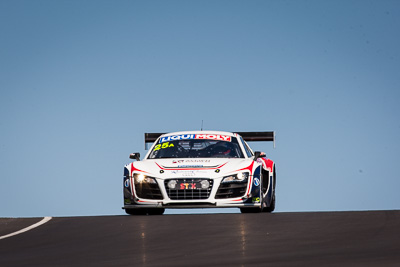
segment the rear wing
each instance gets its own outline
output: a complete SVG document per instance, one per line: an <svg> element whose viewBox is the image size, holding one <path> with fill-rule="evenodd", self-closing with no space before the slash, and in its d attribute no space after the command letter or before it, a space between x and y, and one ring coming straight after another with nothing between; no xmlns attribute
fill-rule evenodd
<svg viewBox="0 0 400 267"><path fill-rule="evenodd" d="M166 133L146 133L144 134L145 138L145 150L148 150L148 145L155 142L159 136L163 135L164 134Z"/></svg>
<svg viewBox="0 0 400 267"><path fill-rule="evenodd" d="M273 143L274 149L275 147L275 132L273 131L269 131L265 132L234 132L240 135L244 140L248 142L251 141L272 141ZM144 134L145 140L145 148L147 151L148 147L148 144L153 143L157 140L157 138L166 133L146 133Z"/></svg>
<svg viewBox="0 0 400 267"><path fill-rule="evenodd" d="M246 141L248 142L251 141L271 141L273 142L273 146L275 149L275 131L267 131L265 132L235 132L239 135Z"/></svg>

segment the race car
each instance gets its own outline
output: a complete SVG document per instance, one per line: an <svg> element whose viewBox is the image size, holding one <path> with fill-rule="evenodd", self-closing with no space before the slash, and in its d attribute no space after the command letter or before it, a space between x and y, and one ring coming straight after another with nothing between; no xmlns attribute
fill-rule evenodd
<svg viewBox="0 0 400 267"><path fill-rule="evenodd" d="M124 200L123 208L128 215L162 215L166 208L227 208L238 207L242 213L259 212L272 212L275 208L276 171L274 162L266 157L265 153L258 151L254 152L246 142L255 141L273 141L275 147L275 132L243 132L203 131L184 131L168 133L145 133L145 146L153 143L143 160L140 160L140 153L132 153L129 158L137 160L124 166L123 190Z"/></svg>

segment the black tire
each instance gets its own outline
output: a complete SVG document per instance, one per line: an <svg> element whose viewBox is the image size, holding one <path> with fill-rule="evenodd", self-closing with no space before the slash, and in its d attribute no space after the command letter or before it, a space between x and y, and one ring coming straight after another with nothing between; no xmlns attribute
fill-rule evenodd
<svg viewBox="0 0 400 267"><path fill-rule="evenodd" d="M263 208L263 212L268 212L270 213L274 211L275 210L276 200L275 190L276 184L276 173L275 168L274 166L273 179L273 188L271 189L272 191L272 197L270 205L267 207Z"/></svg>
<svg viewBox="0 0 400 267"><path fill-rule="evenodd" d="M261 212L261 208L257 207L247 208L248 207L244 208L240 208L241 213L257 213Z"/></svg>
<svg viewBox="0 0 400 267"><path fill-rule="evenodd" d="M261 211L264 212L266 211L267 205L267 200L268 199L264 198L264 194L268 193L267 192L268 186L270 182L269 179L269 172L267 171L263 173L261 181L261 196L262 194L261 203ZM264 176L268 177L268 179L264 179L266 178ZM265 185L267 186L264 186Z"/></svg>
<svg viewBox="0 0 400 267"><path fill-rule="evenodd" d="M162 215L165 211L165 209L163 208L149 208L148 210L148 214L151 215Z"/></svg>
<svg viewBox="0 0 400 267"><path fill-rule="evenodd" d="M266 199L263 199L261 211L264 212L269 212L267 211L268 209L267 203Z"/></svg>
<svg viewBox="0 0 400 267"><path fill-rule="evenodd" d="M269 180L269 171L264 171L263 169L262 176L262 190L263 194L267 193L268 186L270 181ZM266 178L267 176L267 180Z"/></svg>
<svg viewBox="0 0 400 267"><path fill-rule="evenodd" d="M125 212L130 215L146 215L147 213L147 209L143 208L140 208L136 209L125 209Z"/></svg>
<svg viewBox="0 0 400 267"><path fill-rule="evenodd" d="M272 212L276 209L275 208L276 197L274 192L270 206L263 209L263 212L267 212L271 213Z"/></svg>
<svg viewBox="0 0 400 267"><path fill-rule="evenodd" d="M240 208L240 212L243 213L250 213L251 209L247 208Z"/></svg>

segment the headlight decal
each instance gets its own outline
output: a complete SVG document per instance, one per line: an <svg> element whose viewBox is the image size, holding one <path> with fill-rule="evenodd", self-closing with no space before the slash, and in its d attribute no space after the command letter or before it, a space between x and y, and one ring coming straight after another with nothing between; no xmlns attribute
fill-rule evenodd
<svg viewBox="0 0 400 267"><path fill-rule="evenodd" d="M133 173L134 171L144 173L148 173L139 169L135 168L133 162L131 164L130 173L131 175L129 176L133 176Z"/></svg>

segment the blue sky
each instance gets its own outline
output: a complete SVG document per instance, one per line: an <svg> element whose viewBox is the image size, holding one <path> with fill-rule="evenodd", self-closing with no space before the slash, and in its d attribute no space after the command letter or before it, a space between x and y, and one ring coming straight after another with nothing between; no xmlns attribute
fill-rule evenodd
<svg viewBox="0 0 400 267"><path fill-rule="evenodd" d="M390 1L156 1L14 1L2 0L0 6L0 217L72 216L122 214L122 185L123 165L130 162L128 155L133 152L144 153L144 132L165 132L200 129L202 120L206 130L248 131L275 130L277 137L277 146L274 150L271 143L252 143L253 149L265 151L277 164L277 212L399 209L400 121L400 1Z"/></svg>

